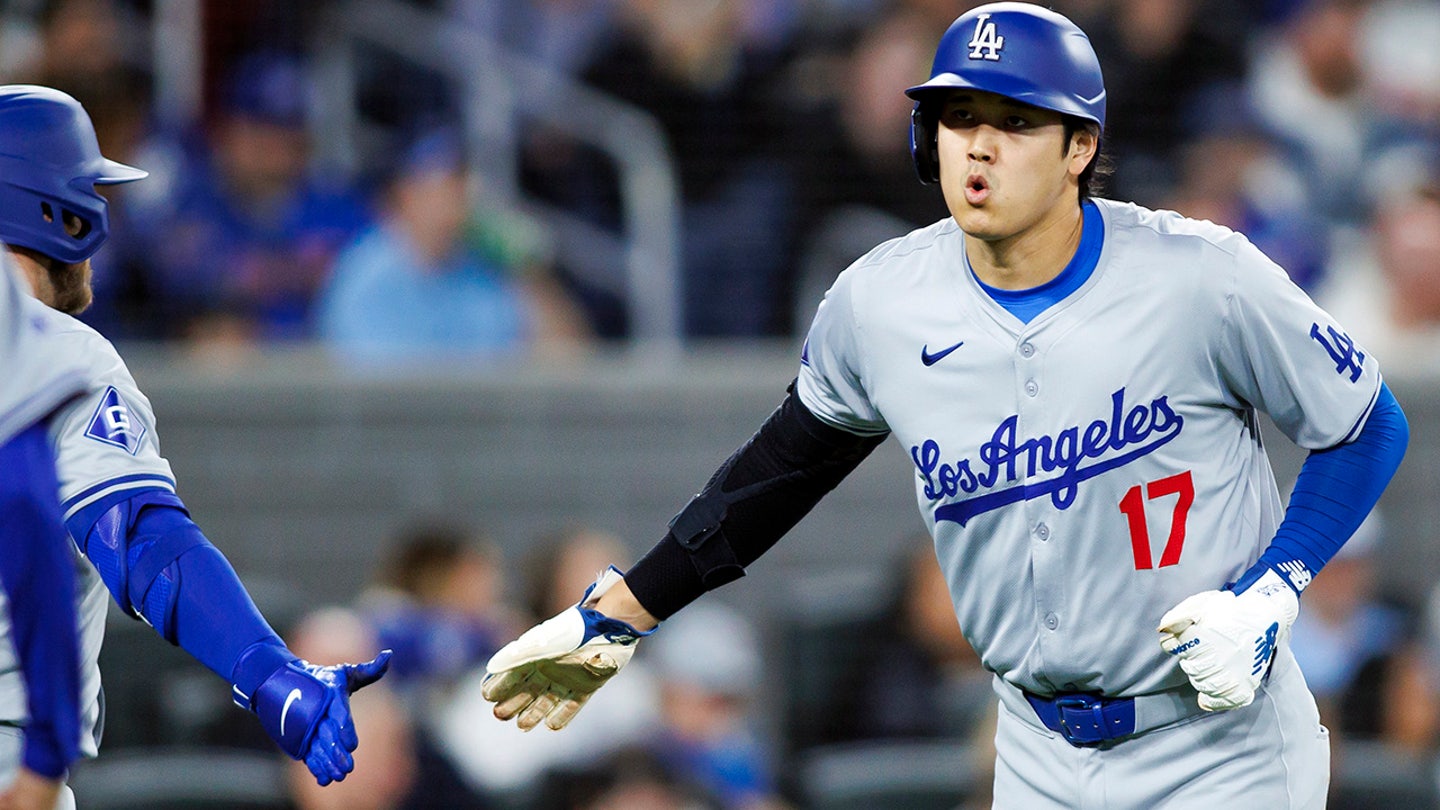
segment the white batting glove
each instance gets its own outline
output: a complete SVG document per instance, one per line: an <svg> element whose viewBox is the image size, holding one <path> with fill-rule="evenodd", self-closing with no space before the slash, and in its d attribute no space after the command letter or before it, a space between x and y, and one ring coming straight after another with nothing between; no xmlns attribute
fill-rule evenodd
<svg viewBox="0 0 1440 810"><path fill-rule="evenodd" d="M1288 638L1290 628L1298 614L1298 598L1294 590L1273 570L1268 570L1241 594L1228 591L1204 591L1186 599L1162 616L1159 628L1161 649L1179 659L1180 665L1199 694L1199 706L1206 711L1218 711L1240 708L1251 703L1268 670L1278 645Z"/></svg>
<svg viewBox="0 0 1440 810"><path fill-rule="evenodd" d="M483 699L496 703L493 714L503 722L515 718L518 727L528 732L543 721L550 729L559 730L570 722L596 690L617 673L631 658L639 639L655 631L640 631L625 622L605 616L592 608L601 596L621 578L622 573L612 565L585 593L579 604L537 625L495 653L486 665L488 674L482 686Z"/></svg>

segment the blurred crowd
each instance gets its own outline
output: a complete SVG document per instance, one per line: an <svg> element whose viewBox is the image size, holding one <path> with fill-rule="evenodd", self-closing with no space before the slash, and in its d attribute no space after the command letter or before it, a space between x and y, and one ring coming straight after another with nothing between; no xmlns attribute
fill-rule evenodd
<svg viewBox="0 0 1440 810"><path fill-rule="evenodd" d="M196 121L163 123L154 106L152 0L13 0L0 6L0 81L46 84L73 94L91 111L106 155L150 171L147 181L111 188L112 238L95 260L98 303L84 317L112 340L159 340L202 349L254 351L279 342L316 342L355 362L389 362L419 355L563 353L629 336L626 298L583 272L558 244L557 225L525 205L495 206L464 139L466 102L453 83L387 54L366 62L356 104L382 133L353 173L325 163L310 139L316 39L339 2L203 1L204 107ZM759 617L724 606L724 593L675 617L564 734L524 733L490 720L478 687L484 660L519 630L571 604L605 564L628 557L618 538L581 526L535 540L529 560L507 560L469 528L429 524L401 532L371 586L350 604L301 617L286 635L296 652L315 661L363 660L378 645L396 649L391 677L354 698L363 741L351 779L320 792L296 769L292 802L302 810L427 808L780 808L804 805L799 763L811 751L868 741L960 740L984 770L994 703L987 677L961 634L927 539L894 564L888 597L861 621L809 629L822 643L793 638L785 617ZM1102 146L1116 165L1106 196L1205 218L1243 231L1388 365L1440 363L1440 0L1057 0L1053 5L1089 31L1107 76L1109 115ZM955 0L398 0L649 113L666 136L677 173L684 332L689 337L791 337L802 330L834 275L874 244L946 216L938 191L916 181L909 152L907 87L924 79L941 32L972 3ZM1369 562L1387 530L1373 518L1308 590L1292 643L1343 758L1347 741L1364 740L1427 756L1440 748L1440 605L1397 604L1374 587ZM519 121L516 156L522 193L600 229L619 229L626 210L613 159L542 124ZM872 653L823 662L803 657L839 631L875 641ZM787 674L821 667L828 675L801 695ZM234 729L226 741L265 743Z"/></svg>
<svg viewBox="0 0 1440 810"><path fill-rule="evenodd" d="M350 604L303 611L284 632L294 651L308 660L350 660L377 646L395 650L388 677L354 697L352 711L365 738L356 754L357 770L342 783L319 789L300 763L287 763L286 786L295 810L487 810L782 810L793 806L781 797L780 752L762 721L777 701L766 693L764 643L751 618L717 600L698 605L673 619L638 655L626 674L596 695L565 732L524 732L490 717L492 706L479 696L485 661L504 643L530 625L572 606L601 569L627 552L618 537L582 525L564 528L530 543L524 560L501 561L498 550L476 531L445 523L420 523L399 530L371 582ZM216 713L225 730L202 742L272 751L261 739L228 733L236 712Z"/></svg>
<svg viewBox="0 0 1440 810"><path fill-rule="evenodd" d="M355 771L345 782L318 789L302 764L285 761L285 787L294 810L766 810L892 805L828 803L867 780L886 785L885 769L943 746L937 782L943 808L988 808L997 704L989 675L964 637L927 534L892 542L893 560L878 560L866 590L833 594L826 606L788 613L782 600L766 612L729 602L724 591L689 606L642 644L624 674L598 692L564 732L525 731L495 720L480 693L486 659L522 630L571 606L606 565L627 559L629 546L607 531L576 523L536 537L510 560L476 528L447 522L417 522L396 528L367 584L344 605L268 610L297 654L313 661L359 660L377 647L395 650L388 678L356 695L352 706L362 738ZM1428 606L1401 602L1376 589L1372 561L1388 530L1377 511L1308 589L1291 643L1330 730L1337 774L1352 751L1366 749L1366 763L1432 762L1440 748L1440 587ZM279 759L269 741L221 698L198 708L152 658L132 691L159 699L140 719L124 714L131 691L123 674L105 670L119 736L106 734L109 756L140 746L219 746ZM1347 779L1332 782L1332 808L1382 807ZM828 759L850 770L837 783ZM1433 786L1418 784L1414 795L1433 795Z"/></svg>
<svg viewBox="0 0 1440 810"><path fill-rule="evenodd" d="M50 84L77 96L91 111L107 154L151 171L151 179L113 191L114 237L97 259L98 304L86 317L109 337L253 348L277 341L317 341L358 362L439 353L564 352L631 334L624 284L601 284L563 244L577 224L617 232L629 207L613 156L522 115L513 123L518 199L499 206L465 141L470 100L458 83L380 48L366 52L353 101L368 133L358 171L341 171L312 140L315 94L334 91L316 76L317 39L342 2L202 2L203 107L195 121L165 122L154 111L153 0L12 0L0 16L0 81ZM676 173L683 332L690 338L790 336L805 328L819 297L840 270L874 244L945 216L937 190L916 183L908 151L909 102L900 90L925 78L934 46L952 19L975 3L933 0L387 0L492 42L519 58L652 115L667 142ZM1116 166L1106 195L1215 221L1242 230L1381 357L1412 354L1440 336L1440 4L1435 0L1058 0L1053 5L1089 31L1106 73L1110 123L1102 144ZM514 93L545 92L514 82ZM497 64L500 81L520 81Z"/></svg>

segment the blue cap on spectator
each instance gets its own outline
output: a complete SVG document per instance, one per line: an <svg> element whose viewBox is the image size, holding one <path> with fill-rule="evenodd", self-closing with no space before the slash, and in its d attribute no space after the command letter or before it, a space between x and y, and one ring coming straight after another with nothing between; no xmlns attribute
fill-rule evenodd
<svg viewBox="0 0 1440 810"><path fill-rule="evenodd" d="M457 171L464 167L464 150L459 134L450 128L442 127L432 129L419 135L410 141L402 156L400 170L407 174L415 174L432 171Z"/></svg>
<svg viewBox="0 0 1440 810"><path fill-rule="evenodd" d="M1192 95L1184 120L1191 138L1255 138L1264 136L1264 128L1254 109L1251 97L1244 85L1238 82L1218 82L1203 87Z"/></svg>
<svg viewBox="0 0 1440 810"><path fill-rule="evenodd" d="M223 98L225 111L232 115L287 127L299 127L304 125L308 90L304 67L298 56L276 51L257 51L243 57L233 68L228 77Z"/></svg>
<svg viewBox="0 0 1440 810"><path fill-rule="evenodd" d="M426 127L418 127L398 139L398 147L388 153L388 159L382 160L377 178L384 185L390 185L401 179L434 172L462 172L466 164L466 154L461 136L455 128L443 125Z"/></svg>

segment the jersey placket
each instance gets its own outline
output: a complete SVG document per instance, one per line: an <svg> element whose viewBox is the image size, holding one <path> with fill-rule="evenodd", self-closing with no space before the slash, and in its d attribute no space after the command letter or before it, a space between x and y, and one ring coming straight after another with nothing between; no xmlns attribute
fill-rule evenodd
<svg viewBox="0 0 1440 810"><path fill-rule="evenodd" d="M1054 511L1048 497L1026 498L1019 504L1024 516L1023 528L1027 537L1034 587L1036 633L1040 660L1036 662L1036 677L1044 678L1048 660L1063 660L1063 644L1060 640L1067 617L1060 611L1064 601L1063 587L1065 578L1052 520ZM1035 334L1029 329L1021 331L1014 346L1014 379L1017 420L1016 439L1045 432L1049 424L1045 417L1047 409L1042 371L1044 351ZM1046 474L1037 456L1033 463L1029 454L1021 454L1018 465L1018 485L1029 486L1041 481Z"/></svg>

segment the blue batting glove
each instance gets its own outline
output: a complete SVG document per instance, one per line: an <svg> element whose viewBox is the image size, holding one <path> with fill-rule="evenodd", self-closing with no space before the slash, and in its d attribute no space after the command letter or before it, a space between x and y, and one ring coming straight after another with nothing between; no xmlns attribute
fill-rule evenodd
<svg viewBox="0 0 1440 810"><path fill-rule="evenodd" d="M266 732L284 752L294 759L303 760L320 786L344 779L355 767L351 753L358 747L358 739L349 709L349 694L380 679L387 670L392 653L386 650L367 663L317 666L292 656L270 672L250 695L244 694L238 684L233 691L236 704L256 714Z"/></svg>

